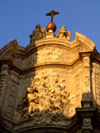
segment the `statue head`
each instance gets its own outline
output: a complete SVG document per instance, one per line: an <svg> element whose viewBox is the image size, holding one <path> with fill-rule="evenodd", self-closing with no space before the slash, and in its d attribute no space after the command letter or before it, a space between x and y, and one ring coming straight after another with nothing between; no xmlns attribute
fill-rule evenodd
<svg viewBox="0 0 100 133"><path fill-rule="evenodd" d="M64 31L66 31L66 27L64 26L62 26L61 30Z"/></svg>
<svg viewBox="0 0 100 133"><path fill-rule="evenodd" d="M27 92L30 93L34 92L32 91L34 90L30 87L31 88L27 88Z"/></svg>
<svg viewBox="0 0 100 133"><path fill-rule="evenodd" d="M40 29L41 27L39 23L38 25L36 25L35 29L36 27L36 29Z"/></svg>

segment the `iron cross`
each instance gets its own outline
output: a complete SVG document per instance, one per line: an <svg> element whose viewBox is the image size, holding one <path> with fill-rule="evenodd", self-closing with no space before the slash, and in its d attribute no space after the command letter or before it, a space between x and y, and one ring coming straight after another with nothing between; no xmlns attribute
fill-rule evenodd
<svg viewBox="0 0 100 133"><path fill-rule="evenodd" d="M51 10L51 12L46 14L46 16L51 16L51 23L53 23L53 15L59 14L59 12L55 12L54 10Z"/></svg>

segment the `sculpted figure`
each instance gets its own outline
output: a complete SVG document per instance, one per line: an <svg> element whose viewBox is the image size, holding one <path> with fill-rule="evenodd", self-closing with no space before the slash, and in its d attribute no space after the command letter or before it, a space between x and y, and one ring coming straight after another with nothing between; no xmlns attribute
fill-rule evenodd
<svg viewBox="0 0 100 133"><path fill-rule="evenodd" d="M28 92L27 96L29 104L29 108L28 113L32 116L34 112L34 111L36 108L36 103L38 103L36 91L35 93L33 93L33 89L31 88L27 88L27 92Z"/></svg>
<svg viewBox="0 0 100 133"><path fill-rule="evenodd" d="M64 79L60 79L59 76L59 74L55 73L51 74L44 71L42 74L35 76L33 80L32 78L32 83L29 89L28 87L27 90L28 94L27 95L29 106L28 112L30 116L34 117L35 113L43 113L45 114L51 112L55 114L57 112L62 112L67 116L69 112L69 108L72 104L72 100L69 98L70 94L68 92L67 94L65 83L64 84L65 80Z"/></svg>
<svg viewBox="0 0 100 133"><path fill-rule="evenodd" d="M67 27L63 26L62 27L59 32L58 31L57 37L63 39L67 39L69 41L71 36L71 32L69 30L67 33L66 28Z"/></svg>
<svg viewBox="0 0 100 133"><path fill-rule="evenodd" d="M30 39L31 37L30 43L35 41L36 40L42 39L45 35L45 29L43 28L42 30L41 27L38 23L38 26L37 24L35 28L37 29L33 30L32 34L29 35Z"/></svg>
<svg viewBox="0 0 100 133"><path fill-rule="evenodd" d="M45 28L42 28L41 31L43 35L44 38L45 36Z"/></svg>

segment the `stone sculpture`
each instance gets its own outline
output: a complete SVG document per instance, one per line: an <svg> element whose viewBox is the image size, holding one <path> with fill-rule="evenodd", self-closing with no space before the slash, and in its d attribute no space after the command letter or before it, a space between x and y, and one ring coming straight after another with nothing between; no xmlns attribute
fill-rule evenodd
<svg viewBox="0 0 100 133"><path fill-rule="evenodd" d="M35 28L37 29L33 30L32 34L29 35L30 39L31 37L30 43L34 42L36 40L42 39L45 35L45 28L41 29L41 27L38 23L38 26L37 24Z"/></svg>
<svg viewBox="0 0 100 133"><path fill-rule="evenodd" d="M28 114L31 116L34 116L36 112L41 113L39 112L45 113L50 112L56 114L54 113L60 112L62 115L62 113L66 116L68 116L69 112L69 106L71 109L71 105L75 104L71 101L75 98L73 96L71 100L70 92L69 94L66 90L66 86L64 84L65 80L63 79L59 79L58 77L60 76L56 73L54 73L51 75L46 72L43 72L41 76L36 76L33 80L32 78L32 83L30 87L31 88L27 88L27 92L28 92L27 96L29 104Z"/></svg>
<svg viewBox="0 0 100 133"><path fill-rule="evenodd" d="M63 26L62 27L59 32L58 31L57 37L63 39L67 39L69 42L71 37L71 32L69 30L67 33L66 28L67 27Z"/></svg>

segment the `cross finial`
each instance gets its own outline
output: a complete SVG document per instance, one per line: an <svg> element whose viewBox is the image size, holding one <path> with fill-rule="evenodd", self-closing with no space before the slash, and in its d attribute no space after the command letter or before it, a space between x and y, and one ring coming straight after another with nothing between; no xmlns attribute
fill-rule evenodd
<svg viewBox="0 0 100 133"><path fill-rule="evenodd" d="M46 14L46 16L51 16L51 23L53 23L53 15L59 14L59 12L55 12L54 10L51 10L51 12Z"/></svg>

